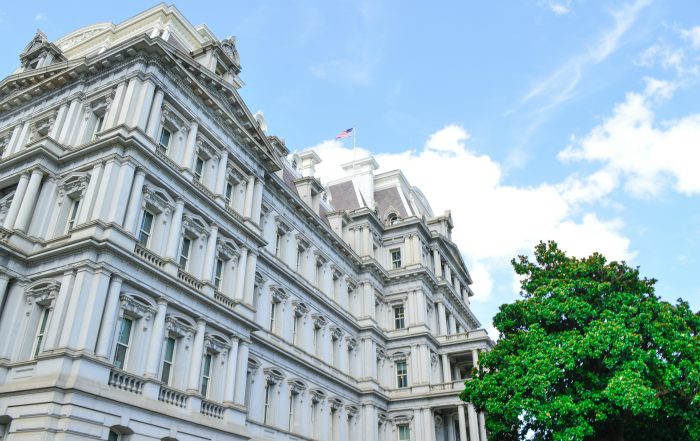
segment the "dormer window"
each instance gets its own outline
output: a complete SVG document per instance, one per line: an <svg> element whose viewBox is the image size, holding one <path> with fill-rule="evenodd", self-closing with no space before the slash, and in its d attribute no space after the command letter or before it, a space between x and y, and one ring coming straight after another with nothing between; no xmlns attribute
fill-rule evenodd
<svg viewBox="0 0 700 441"><path fill-rule="evenodd" d="M393 225L397 224L400 220L400 219L396 213L392 213L387 216L387 224L389 225Z"/></svg>
<svg viewBox="0 0 700 441"><path fill-rule="evenodd" d="M172 135L171 131L164 127L162 128L158 146L157 150L164 154L167 154L170 144Z"/></svg>

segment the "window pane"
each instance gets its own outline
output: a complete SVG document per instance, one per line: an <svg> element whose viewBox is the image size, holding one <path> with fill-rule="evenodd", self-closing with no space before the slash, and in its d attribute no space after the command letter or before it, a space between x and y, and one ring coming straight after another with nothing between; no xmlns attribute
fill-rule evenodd
<svg viewBox="0 0 700 441"><path fill-rule="evenodd" d="M166 341L164 359L169 362L172 362L174 353L175 342L175 338L168 338Z"/></svg>
<svg viewBox="0 0 700 441"><path fill-rule="evenodd" d="M121 324L118 338L118 342L123 344L128 345L130 339L130 335L132 326L132 320L127 318L123 318Z"/></svg>

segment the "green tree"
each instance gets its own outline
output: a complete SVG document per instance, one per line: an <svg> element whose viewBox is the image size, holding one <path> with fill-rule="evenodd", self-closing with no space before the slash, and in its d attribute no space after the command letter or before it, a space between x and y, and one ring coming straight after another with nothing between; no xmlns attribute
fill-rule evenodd
<svg viewBox="0 0 700 441"><path fill-rule="evenodd" d="M638 269L629 267L623 262L608 262L600 253L581 259L569 257L553 242L536 245L533 262L524 255L512 261L515 271L521 278L521 300L501 306L493 321L501 336L493 350L483 355L473 379L467 382L460 398L487 412L487 428L490 432L490 441L533 439L576 441L598 440L671 441L700 441L700 315L692 312L687 303L679 299L676 305L661 301L654 293L655 279L640 278Z"/></svg>

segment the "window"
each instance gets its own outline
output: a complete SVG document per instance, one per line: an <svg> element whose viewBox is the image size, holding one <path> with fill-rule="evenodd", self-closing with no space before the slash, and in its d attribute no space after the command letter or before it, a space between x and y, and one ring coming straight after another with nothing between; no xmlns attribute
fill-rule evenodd
<svg viewBox="0 0 700 441"><path fill-rule="evenodd" d="M188 265L190 254L191 245L191 241L188 237L183 237L179 261L180 267L184 270L186 270Z"/></svg>
<svg viewBox="0 0 700 441"><path fill-rule="evenodd" d="M401 253L400 249L394 249L390 251L391 255L391 261L392 269L399 269L401 266Z"/></svg>
<svg viewBox="0 0 700 441"><path fill-rule="evenodd" d="M232 200L233 191L234 187L232 183L227 181L225 189L225 200L227 204L230 204Z"/></svg>
<svg viewBox="0 0 700 441"><path fill-rule="evenodd" d="M215 288L219 291L221 291L222 279L224 262L220 259L216 260L214 275L214 282Z"/></svg>
<svg viewBox="0 0 700 441"><path fill-rule="evenodd" d="M92 137L92 140L96 139L97 135L102 129L104 121L104 115L100 116L98 116L96 121L95 124Z"/></svg>
<svg viewBox="0 0 700 441"><path fill-rule="evenodd" d="M42 348L42 344L44 339L46 328L49 312L49 308L44 308L41 313L39 326L37 329L37 335L36 333L34 348L32 352L32 356L35 357L40 353Z"/></svg>
<svg viewBox="0 0 700 441"><path fill-rule="evenodd" d="M399 219L397 215L398 214L393 213L389 215L387 220L389 225L393 225L397 223L398 223Z"/></svg>
<svg viewBox="0 0 700 441"><path fill-rule="evenodd" d="M409 441L410 439L410 432L409 425L407 424L398 424L397 427L398 437L398 441Z"/></svg>
<svg viewBox="0 0 700 441"><path fill-rule="evenodd" d="M398 306L394 307L394 317L395 329L401 329L405 328L405 312L403 304L402 306Z"/></svg>
<svg viewBox="0 0 700 441"><path fill-rule="evenodd" d="M171 376L174 359L174 354L176 341L173 337L168 337L165 342L162 365L161 380L164 384L170 384L171 380Z"/></svg>
<svg viewBox="0 0 700 441"><path fill-rule="evenodd" d="M171 138L171 133L168 129L164 128L163 128L161 132L159 143L157 147L158 151L164 154L168 153L169 146Z"/></svg>
<svg viewBox="0 0 700 441"><path fill-rule="evenodd" d="M270 316L269 329L271 332L274 331L275 317L276 313L277 303L274 301L272 301L271 304Z"/></svg>
<svg viewBox="0 0 700 441"><path fill-rule="evenodd" d="M407 366L406 361L397 361L396 364L397 388L404 388L408 387L407 374Z"/></svg>
<svg viewBox="0 0 700 441"><path fill-rule="evenodd" d="M276 232L275 243L275 254L279 259L281 256L281 251L282 237L281 233L278 231Z"/></svg>
<svg viewBox="0 0 700 441"><path fill-rule="evenodd" d="M204 165L204 160L201 156L197 155L195 163L194 172L194 174L197 180L201 182L202 180Z"/></svg>
<svg viewBox="0 0 700 441"><path fill-rule="evenodd" d="M319 289L322 288L322 283L323 275L322 264L319 262L317 262L316 267L316 285Z"/></svg>
<svg viewBox="0 0 700 441"><path fill-rule="evenodd" d="M296 264L296 271L299 273L301 269L302 258L304 250L302 249L304 248L299 248L297 249Z"/></svg>
<svg viewBox="0 0 700 441"><path fill-rule="evenodd" d="M292 342L295 344L299 343L298 342L298 326L299 320L300 318L298 316L294 315L293 320L293 331Z"/></svg>
<svg viewBox="0 0 700 441"><path fill-rule="evenodd" d="M118 334L113 365L120 369L124 368L126 363L130 341L131 332L133 323L132 319L125 317L121 320Z"/></svg>
<svg viewBox="0 0 700 441"><path fill-rule="evenodd" d="M66 233L73 229L77 216L80 200L78 199L71 199L71 204L68 217L66 228Z"/></svg>
<svg viewBox="0 0 700 441"><path fill-rule="evenodd" d="M269 424L270 410L270 404L271 386L268 382L265 387L264 411L263 419L263 423L265 424Z"/></svg>
<svg viewBox="0 0 700 441"><path fill-rule="evenodd" d="M209 386L210 381L211 369L212 355L207 353L204 357L202 365L202 371L201 388L200 392L203 396L207 397Z"/></svg>
<svg viewBox="0 0 700 441"><path fill-rule="evenodd" d="M313 340L313 346L315 349L317 353L318 351L318 338L320 330L320 328L316 327L315 329L314 327Z"/></svg>
<svg viewBox="0 0 700 441"><path fill-rule="evenodd" d="M121 438L119 433L115 432L114 430L110 430L109 433L108 437L108 441L120 441Z"/></svg>
<svg viewBox="0 0 700 441"><path fill-rule="evenodd" d="M139 244L145 247L149 245L154 218L154 216L151 212L144 210L140 226L137 240Z"/></svg>
<svg viewBox="0 0 700 441"><path fill-rule="evenodd" d="M289 410L288 431L291 433L294 427L294 409L295 405L294 394L290 394L289 403Z"/></svg>

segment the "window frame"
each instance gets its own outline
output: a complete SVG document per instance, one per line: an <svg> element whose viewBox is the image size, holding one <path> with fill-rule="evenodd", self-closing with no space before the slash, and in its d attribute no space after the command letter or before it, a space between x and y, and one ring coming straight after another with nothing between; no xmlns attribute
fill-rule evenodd
<svg viewBox="0 0 700 441"><path fill-rule="evenodd" d="M113 354L112 363L113 366L119 369L125 370L128 363L132 337L135 319L129 316L124 315L119 322L119 327L116 336ZM123 334L123 326L126 321L130 322L128 332L127 342L120 341ZM123 359L120 365L116 365L120 348L124 348L123 355Z"/></svg>
<svg viewBox="0 0 700 441"><path fill-rule="evenodd" d="M397 441L410 441L410 426L411 425L403 423L405 424L398 424L397 427ZM406 437L402 437L402 429L405 429L405 433Z"/></svg>
<svg viewBox="0 0 700 441"><path fill-rule="evenodd" d="M155 222L156 216L153 212L147 209L142 210L141 220L139 224L139 228L137 238L137 243L142 246L148 248L153 234L153 227ZM144 230L144 223L148 215L150 218L150 222L148 230ZM144 235L146 238L145 242L143 239Z"/></svg>
<svg viewBox="0 0 700 441"><path fill-rule="evenodd" d="M32 354L32 359L36 358L41 352L45 338L47 325L50 312L50 308L46 307L42 307L36 332L35 334L33 346L31 354Z"/></svg>
<svg viewBox="0 0 700 441"><path fill-rule="evenodd" d="M201 372L200 379L200 394L206 398L208 398L211 383L212 371L213 355L208 352L203 355Z"/></svg>
<svg viewBox="0 0 700 441"><path fill-rule="evenodd" d="M214 277L214 286L217 291L221 291L223 281L224 269L224 261L220 258L215 258Z"/></svg>
<svg viewBox="0 0 700 441"><path fill-rule="evenodd" d="M408 366L406 360L397 360L395 363L396 383L398 389L403 389L408 388ZM403 369L400 371L398 366L403 366Z"/></svg>
<svg viewBox="0 0 700 441"><path fill-rule="evenodd" d="M71 206L69 207L68 216L66 223L66 227L65 232L67 233L71 231L75 227L75 223L77 220L77 215L79 210L80 202L80 198L69 198L71 201Z"/></svg>
<svg viewBox="0 0 700 441"><path fill-rule="evenodd" d="M206 163L206 159L199 154L195 155L195 161L192 172L196 180L201 183L203 182L204 171Z"/></svg>
<svg viewBox="0 0 700 441"><path fill-rule="evenodd" d="M176 357L177 339L171 336L167 336L164 343L163 350L161 368L161 373L160 378L161 382L167 385L170 385L172 381L173 368ZM170 360L167 359L168 345L172 340L172 348L170 356ZM166 366L167 368L167 378L165 379L163 378L166 372Z"/></svg>
<svg viewBox="0 0 700 441"><path fill-rule="evenodd" d="M172 131L166 127L162 127L161 130L160 135L158 139L157 149L156 150L165 155L169 155L168 154L170 148L170 144L172 140ZM163 143L163 139L165 134L167 134L167 139L165 143Z"/></svg>
<svg viewBox="0 0 700 441"><path fill-rule="evenodd" d="M401 305L397 305L393 307L394 317L394 329L406 329L405 316L405 307L402 303ZM400 312L400 317L399 315Z"/></svg>
<svg viewBox="0 0 700 441"><path fill-rule="evenodd" d="M182 269L182 270L187 271L189 267L192 245L192 239L191 239L185 235L183 235L180 246L180 249L178 263ZM185 244L187 244L187 249L185 253Z"/></svg>
<svg viewBox="0 0 700 441"><path fill-rule="evenodd" d="M400 269L402 265L401 253L401 249L399 248L395 248L390 250L391 269Z"/></svg>

